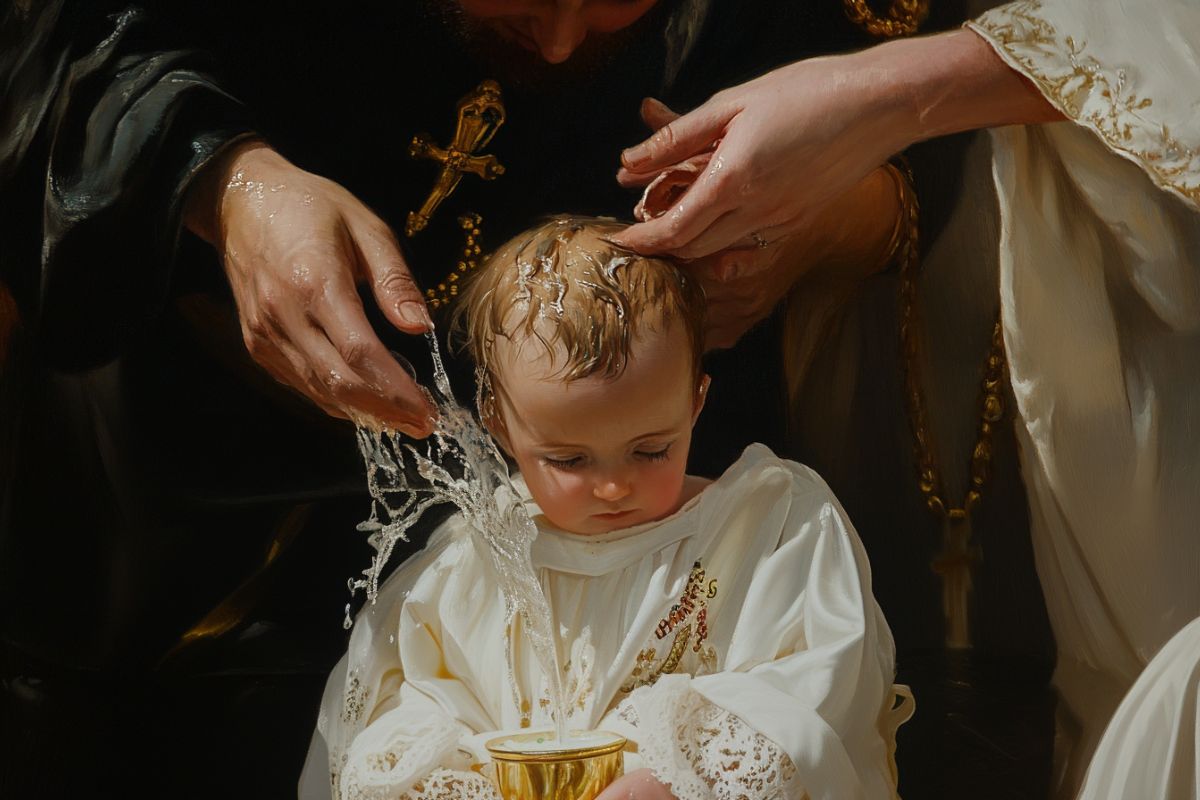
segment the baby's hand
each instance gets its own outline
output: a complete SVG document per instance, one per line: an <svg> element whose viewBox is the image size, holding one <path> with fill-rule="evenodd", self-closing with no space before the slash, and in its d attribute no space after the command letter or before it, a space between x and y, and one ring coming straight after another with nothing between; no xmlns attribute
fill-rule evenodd
<svg viewBox="0 0 1200 800"><path fill-rule="evenodd" d="M595 800L677 800L668 787L656 779L650 769L643 768L623 776L609 785Z"/></svg>

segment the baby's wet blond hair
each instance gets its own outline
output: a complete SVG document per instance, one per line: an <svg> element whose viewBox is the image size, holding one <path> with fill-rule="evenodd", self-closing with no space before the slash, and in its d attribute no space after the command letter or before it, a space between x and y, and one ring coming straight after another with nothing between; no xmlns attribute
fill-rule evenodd
<svg viewBox="0 0 1200 800"><path fill-rule="evenodd" d="M512 239L487 258L460 296L455 313L455 329L465 336L463 344L486 380L492 377L496 340L536 341L546 348L558 378L567 382L595 375L616 379L625 369L633 343L643 331L665 331L678 320L687 332L695 377L700 379L704 336L704 295L699 285L668 260L637 255L608 241L627 226L610 218L556 216Z"/></svg>

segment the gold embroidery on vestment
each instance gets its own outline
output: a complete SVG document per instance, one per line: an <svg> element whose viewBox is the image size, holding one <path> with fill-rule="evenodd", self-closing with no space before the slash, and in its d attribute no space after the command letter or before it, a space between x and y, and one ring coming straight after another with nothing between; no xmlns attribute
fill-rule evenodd
<svg viewBox="0 0 1200 800"><path fill-rule="evenodd" d="M1190 148L1173 136L1166 125L1147 118L1141 112L1153 106L1153 99L1138 94L1124 69L1107 68L1095 58L1086 54L1087 42L1060 33L1053 24L1041 16L1042 0L1021 0L988 12L969 25L1002 47L1002 51L1066 115L1092 129L1112 148L1133 157L1148 171L1155 182L1200 206L1200 151Z"/></svg>

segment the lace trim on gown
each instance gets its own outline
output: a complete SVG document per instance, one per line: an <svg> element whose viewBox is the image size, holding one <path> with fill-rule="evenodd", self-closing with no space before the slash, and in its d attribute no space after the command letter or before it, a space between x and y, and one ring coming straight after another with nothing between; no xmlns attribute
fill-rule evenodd
<svg viewBox="0 0 1200 800"><path fill-rule="evenodd" d="M735 714L714 704L687 686L687 680L664 679L654 686L639 689L622 703L617 713L618 717L639 731L639 751L645 763L660 781L668 785L678 800L793 800L806 796L791 758L775 743L752 729Z"/></svg>
<svg viewBox="0 0 1200 800"><path fill-rule="evenodd" d="M468 771L468 759L459 754L458 745L462 730L453 720L434 716L420 725L388 730L386 714L377 721L385 723L365 730L356 738L345 756L345 762L340 774L332 775L336 800L430 800L441 797L488 798L492 795L453 794L433 794L433 789L451 785L455 779L468 788L475 784L468 778L475 777L485 782L484 778Z"/></svg>
<svg viewBox="0 0 1200 800"><path fill-rule="evenodd" d="M409 791L399 796L398 800L502 800L498 790L493 782L479 773L440 769L435 771L422 781L418 781Z"/></svg>

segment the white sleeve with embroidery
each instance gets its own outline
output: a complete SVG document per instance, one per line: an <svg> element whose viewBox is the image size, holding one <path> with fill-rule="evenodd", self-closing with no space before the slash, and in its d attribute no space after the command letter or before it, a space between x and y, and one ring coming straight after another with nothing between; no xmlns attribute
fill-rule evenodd
<svg viewBox="0 0 1200 800"><path fill-rule="evenodd" d="M903 715L893 713L893 645L888 628L871 593L869 568L861 543L825 485L814 477L807 495L794 498L777 549L757 562L732 619L732 630L719 672L694 677L667 674L631 693L599 726L624 735L637 745L639 758L682 800L737 800L741 798L891 800L896 790L892 757L895 729Z"/></svg>
<svg viewBox="0 0 1200 800"><path fill-rule="evenodd" d="M1135 5L1119 0L1019 0L993 9L967 25L985 38L1008 64L1031 80L1048 100L1073 121L1095 133L1114 152L1137 163L1156 185L1197 207L1200 198L1200 5L1184 0L1147 0Z"/></svg>
<svg viewBox="0 0 1200 800"><path fill-rule="evenodd" d="M1070 121L1038 126L1012 126L992 131L993 169L1001 216L1000 293L1006 353L1019 418L1015 427L1031 509L1032 543L1059 654L1055 677L1062 712L1075 718L1076 742L1067 742L1069 779L1075 787L1119 699L1156 651L1200 613L1200 553L1195 520L1200 517L1200 493L1182 488L1200 484L1200 428L1195 421L1195 399L1200 392L1200 4L1192 0L1022 0L997 7L969 24L1013 68L1024 75ZM1142 744L1130 739L1130 754ZM1161 796L1151 791L1126 796Z"/></svg>

